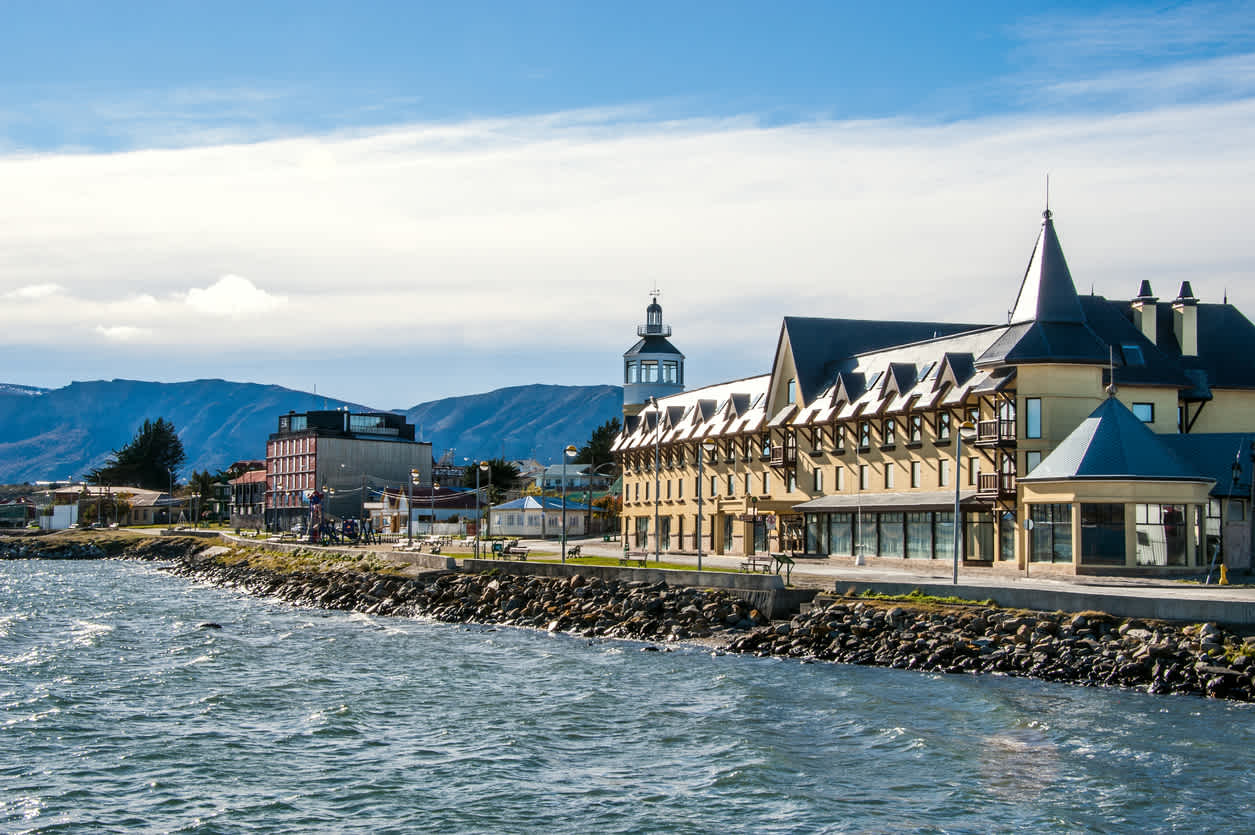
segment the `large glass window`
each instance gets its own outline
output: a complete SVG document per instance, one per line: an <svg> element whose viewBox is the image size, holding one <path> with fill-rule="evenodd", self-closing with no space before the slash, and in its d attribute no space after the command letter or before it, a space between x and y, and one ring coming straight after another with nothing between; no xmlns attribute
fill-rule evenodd
<svg viewBox="0 0 1255 835"><path fill-rule="evenodd" d="M626 363L625 374L625 382L628 384L634 384L639 382L639 369L637 363L633 361L629 361Z"/></svg>
<svg viewBox="0 0 1255 835"><path fill-rule="evenodd" d="M914 559L930 559L933 555L933 533L932 512L911 512L906 514L906 557Z"/></svg>
<svg viewBox="0 0 1255 835"><path fill-rule="evenodd" d="M953 521L954 515L952 511L939 512L934 512L933 529L934 555L936 559L953 559L954 549L954 525Z"/></svg>
<svg viewBox="0 0 1255 835"><path fill-rule="evenodd" d="M994 527L992 515L982 512L967 512L963 514L964 520L964 553L966 559L993 560Z"/></svg>
<svg viewBox="0 0 1255 835"><path fill-rule="evenodd" d="M1081 505L1081 560L1082 564L1125 565L1125 516L1123 504L1105 503L1087 503Z"/></svg>
<svg viewBox="0 0 1255 835"><path fill-rule="evenodd" d="M679 383L679 375L678 373L679 365L678 361L663 361L662 365L663 377L663 383Z"/></svg>
<svg viewBox="0 0 1255 835"><path fill-rule="evenodd" d="M1040 398L1026 398L1025 403L1025 438L1038 439L1042 437L1042 406Z"/></svg>
<svg viewBox="0 0 1255 835"><path fill-rule="evenodd" d="M862 513L856 515L857 537L860 555L873 556L879 553L877 538L877 525L876 514L870 513Z"/></svg>
<svg viewBox="0 0 1255 835"><path fill-rule="evenodd" d="M829 515L829 553L841 555L853 555L853 513L834 513Z"/></svg>
<svg viewBox="0 0 1255 835"><path fill-rule="evenodd" d="M1137 564L1143 566L1186 565L1186 543L1187 539L1185 505L1137 504L1136 509L1136 534L1137 538L1136 555Z"/></svg>
<svg viewBox="0 0 1255 835"><path fill-rule="evenodd" d="M1071 505L1066 503L1040 504L1031 506L1030 517L1034 525L1031 534L1031 544L1030 559L1036 562L1072 562Z"/></svg>
<svg viewBox="0 0 1255 835"><path fill-rule="evenodd" d="M879 555L890 557L904 557L905 553L904 532L904 514L900 512L882 512L877 514L878 518L877 523L879 539Z"/></svg>
<svg viewBox="0 0 1255 835"><path fill-rule="evenodd" d="M659 520L660 549L665 550L669 550L671 546L671 517L667 516L662 516Z"/></svg>
<svg viewBox="0 0 1255 835"><path fill-rule="evenodd" d="M826 527L823 523L825 518L819 514L805 514L805 551L809 554L828 554L826 531Z"/></svg>
<svg viewBox="0 0 1255 835"><path fill-rule="evenodd" d="M640 362L641 370L641 382L646 383L655 383L659 381L659 370L657 361L647 360Z"/></svg>

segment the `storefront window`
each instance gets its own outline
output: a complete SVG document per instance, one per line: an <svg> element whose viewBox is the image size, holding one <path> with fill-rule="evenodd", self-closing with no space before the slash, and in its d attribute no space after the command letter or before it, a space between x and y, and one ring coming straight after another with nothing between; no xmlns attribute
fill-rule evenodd
<svg viewBox="0 0 1255 835"><path fill-rule="evenodd" d="M875 513L861 513L856 518L859 553L864 556L876 556L879 552L877 538L877 527Z"/></svg>
<svg viewBox="0 0 1255 835"><path fill-rule="evenodd" d="M853 555L853 513L834 513L829 515L829 553L841 555Z"/></svg>
<svg viewBox="0 0 1255 835"><path fill-rule="evenodd" d="M1072 562L1071 505L1066 503L1057 504L1040 504L1031 506L1030 517L1033 523L1030 558L1035 562L1048 562L1063 563Z"/></svg>
<svg viewBox="0 0 1255 835"><path fill-rule="evenodd" d="M1186 565L1186 545L1187 537L1185 513L1186 505L1138 504L1136 508L1136 534L1137 538L1136 557L1138 566Z"/></svg>
<svg viewBox="0 0 1255 835"><path fill-rule="evenodd" d="M993 556L994 528L992 516L988 513L978 512L969 512L964 514L964 551L966 559L985 560L992 560Z"/></svg>
<svg viewBox="0 0 1255 835"><path fill-rule="evenodd" d="M935 512L934 517L933 529L934 555L936 559L953 559L954 549L954 544L953 540L954 534L953 512Z"/></svg>
<svg viewBox="0 0 1255 835"><path fill-rule="evenodd" d="M1118 565L1125 565L1125 516L1123 504L1094 503L1081 505L1081 564Z"/></svg>
<svg viewBox="0 0 1255 835"><path fill-rule="evenodd" d="M828 554L826 532L822 516L818 514L805 514L805 552L809 554Z"/></svg>
<svg viewBox="0 0 1255 835"><path fill-rule="evenodd" d="M880 556L901 558L905 556L904 529L904 514L900 512L883 512L878 515L879 552Z"/></svg>
<svg viewBox="0 0 1255 835"><path fill-rule="evenodd" d="M933 529L932 512L911 512L906 514L906 557L914 559L930 559L933 555Z"/></svg>

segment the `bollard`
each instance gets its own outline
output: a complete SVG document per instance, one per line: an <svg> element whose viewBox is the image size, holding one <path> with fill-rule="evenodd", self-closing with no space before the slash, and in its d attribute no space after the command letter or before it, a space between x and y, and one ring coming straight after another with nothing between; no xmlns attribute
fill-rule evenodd
<svg viewBox="0 0 1255 835"><path fill-rule="evenodd" d="M1220 571L1218 585L1228 585L1227 572L1227 567L1222 563L1220 567Z"/></svg>

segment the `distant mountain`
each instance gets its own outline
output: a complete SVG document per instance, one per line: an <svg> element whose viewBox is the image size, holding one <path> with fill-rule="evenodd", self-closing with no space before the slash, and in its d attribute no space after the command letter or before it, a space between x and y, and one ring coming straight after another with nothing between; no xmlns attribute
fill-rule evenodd
<svg viewBox="0 0 1255 835"><path fill-rule="evenodd" d="M375 408L276 386L213 380L167 383L114 380L75 383L53 391L0 383L0 484L82 476L132 439L143 419L163 417L174 423L188 453L184 476L193 469L216 471L238 460L264 457L266 437L276 429L279 414L345 406L358 411ZM421 404L403 412L420 427L420 440L431 440L436 455L453 446L455 459L504 456L558 460L559 450L568 443L581 445L598 425L621 414L622 389L614 386L560 386L534 385Z"/></svg>

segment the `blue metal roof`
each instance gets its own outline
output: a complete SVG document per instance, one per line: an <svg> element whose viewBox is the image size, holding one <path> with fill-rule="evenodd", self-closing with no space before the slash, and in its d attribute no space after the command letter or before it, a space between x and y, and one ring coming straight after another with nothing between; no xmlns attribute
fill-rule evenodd
<svg viewBox="0 0 1255 835"><path fill-rule="evenodd" d="M492 506L491 510L539 510L543 509L547 511L551 510L558 511L562 510L562 500L556 497L542 496L528 496L501 504ZM568 501L565 508L569 511L586 511L593 509L584 504Z"/></svg>

